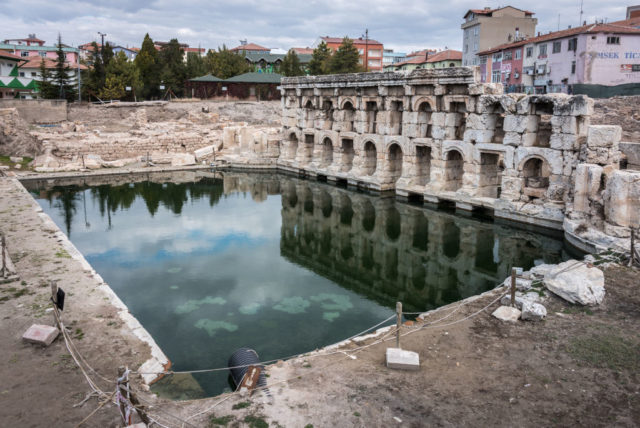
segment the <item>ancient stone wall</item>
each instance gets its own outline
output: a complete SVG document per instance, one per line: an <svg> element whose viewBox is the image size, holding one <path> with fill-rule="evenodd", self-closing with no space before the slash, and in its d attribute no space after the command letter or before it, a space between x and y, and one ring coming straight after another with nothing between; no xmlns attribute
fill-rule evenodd
<svg viewBox="0 0 640 428"><path fill-rule="evenodd" d="M19 113L22 119L31 124L47 124L63 122L67 120L67 104L66 100L29 100L7 99L2 99L0 102L0 108L15 108Z"/></svg>
<svg viewBox="0 0 640 428"><path fill-rule="evenodd" d="M637 216L620 214L621 204L607 203L605 188L610 183L625 187L626 194L634 195L636 183L619 177L621 129L617 126L590 126L594 101L585 96L501 94L501 86L478 83L473 68L453 68L441 70L417 70L410 73L394 72L284 78L282 84L283 128L278 167L304 175L325 177L330 181L342 181L351 185L381 191L394 191L398 195L431 202L452 201L459 208L469 210L484 208L492 210L499 217L560 229L568 213L601 231L613 218L617 227L633 226Z"/></svg>

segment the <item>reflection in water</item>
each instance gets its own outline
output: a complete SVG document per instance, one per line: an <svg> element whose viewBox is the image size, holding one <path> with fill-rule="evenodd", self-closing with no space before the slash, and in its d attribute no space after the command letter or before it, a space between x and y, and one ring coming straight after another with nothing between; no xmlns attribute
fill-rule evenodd
<svg viewBox="0 0 640 428"><path fill-rule="evenodd" d="M372 325L392 314L397 300L409 311L427 310L490 289L505 278L513 265L527 268L538 262L557 262L565 258L562 241L547 236L405 204L322 184L271 174L185 172L171 175L157 174L62 180L52 186L43 181L26 184L40 200L44 210L66 231L74 243L153 336L179 371L224 366L231 352L241 346L253 346L264 360L306 351L335 342ZM178 382L187 392L179 393L175 382L168 387L172 395L186 398L219 393L226 387L226 373L191 376Z"/></svg>

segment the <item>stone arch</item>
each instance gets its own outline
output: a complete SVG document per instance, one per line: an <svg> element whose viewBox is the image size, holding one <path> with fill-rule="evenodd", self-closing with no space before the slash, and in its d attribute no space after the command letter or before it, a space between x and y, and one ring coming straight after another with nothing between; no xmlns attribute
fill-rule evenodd
<svg viewBox="0 0 640 428"><path fill-rule="evenodd" d="M296 154L298 149L299 137L297 131L293 131L287 134L287 150L285 156L286 159L293 160L296 158Z"/></svg>
<svg viewBox="0 0 640 428"><path fill-rule="evenodd" d="M319 166L324 168L328 167L332 164L333 160L333 143L332 139L328 136L324 136L321 141L321 148L320 152Z"/></svg>
<svg viewBox="0 0 640 428"><path fill-rule="evenodd" d="M434 111L432 104L428 99L424 99L418 106L416 111L418 112L418 124L420 128L420 137L432 138L432 122L431 118Z"/></svg>
<svg viewBox="0 0 640 428"><path fill-rule="evenodd" d="M334 107L333 102L329 99L325 98L322 103L322 112L324 121L323 125L323 129L327 130L331 130L333 126L333 117Z"/></svg>
<svg viewBox="0 0 640 428"><path fill-rule="evenodd" d="M451 148L446 152L444 154L444 185L443 190L456 191L462 186L462 179L464 172L464 157L462 152L457 148Z"/></svg>
<svg viewBox="0 0 640 428"><path fill-rule="evenodd" d="M364 144L361 156L362 158L362 173L365 175L373 175L376 170L377 164L377 147L373 141L368 140Z"/></svg>
<svg viewBox="0 0 640 428"><path fill-rule="evenodd" d="M387 150L387 171L392 182L395 183L402 174L403 151L399 143L395 143L390 144Z"/></svg>
<svg viewBox="0 0 640 428"><path fill-rule="evenodd" d="M551 174L551 170L547 161L542 157L538 155L532 155L523 160L520 167L520 171L524 181L523 185L524 189L523 191L525 195L533 199L543 198L549 186L549 178Z"/></svg>
<svg viewBox="0 0 640 428"><path fill-rule="evenodd" d="M346 98L342 98L339 105L339 108L344 110L345 109L347 108L347 104L350 104L352 109L354 109L355 111L356 102L354 98L348 97L344 97Z"/></svg>
<svg viewBox="0 0 640 428"><path fill-rule="evenodd" d="M342 111L343 115L343 121L342 132L354 132L355 109L355 105L356 105L354 101L350 99L346 99L342 101L342 102L340 107Z"/></svg>
<svg viewBox="0 0 640 428"><path fill-rule="evenodd" d="M431 109L432 113L433 112L437 111L434 98L430 96L423 96L417 98L413 101L412 110L413 111L415 112L420 111L420 107L423 103L427 103Z"/></svg>

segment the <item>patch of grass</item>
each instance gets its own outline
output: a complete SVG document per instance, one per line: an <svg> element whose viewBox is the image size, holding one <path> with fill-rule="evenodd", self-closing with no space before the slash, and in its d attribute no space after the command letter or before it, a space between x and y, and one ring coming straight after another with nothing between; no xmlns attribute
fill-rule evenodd
<svg viewBox="0 0 640 428"><path fill-rule="evenodd" d="M574 338L570 340L567 346L567 352L575 359L593 366L612 369L613 370L627 370L636 372L640 371L640 343L633 343L626 339L612 334L603 334L599 335L583 336Z"/></svg>
<svg viewBox="0 0 640 428"><path fill-rule="evenodd" d="M313 424L308 424L303 428L314 428Z"/></svg>
<svg viewBox="0 0 640 428"><path fill-rule="evenodd" d="M74 338L78 340L82 340L84 336L84 333L81 328L76 328L75 333L75 334Z"/></svg>
<svg viewBox="0 0 640 428"><path fill-rule="evenodd" d="M234 420L234 416L230 415L223 416L219 417L214 416L216 415L211 415L209 419L209 425L210 427L221 426L227 426L230 422Z"/></svg>
<svg viewBox="0 0 640 428"><path fill-rule="evenodd" d="M588 307L584 306L570 306L570 307L563 308L562 313L569 314L578 314L582 313L588 315L592 315L595 313Z"/></svg>
<svg viewBox="0 0 640 428"><path fill-rule="evenodd" d="M28 285L27 284L27 282L23 280L22 282L21 280L21 285L24 286Z"/></svg>
<svg viewBox="0 0 640 428"><path fill-rule="evenodd" d="M309 363L307 362L301 367L306 368L310 368L313 366Z"/></svg>
<svg viewBox="0 0 640 428"><path fill-rule="evenodd" d="M249 415L244 418L244 422L251 428L268 428L269 424L265 421L263 417L251 415Z"/></svg>
<svg viewBox="0 0 640 428"><path fill-rule="evenodd" d="M246 408L250 406L252 404L248 401L243 401L245 402L240 402L233 405L232 408L233 410L237 410Z"/></svg>
<svg viewBox="0 0 640 428"><path fill-rule="evenodd" d="M55 253L55 256L59 258L71 258L71 256L66 250L62 249L61 249Z"/></svg>
<svg viewBox="0 0 640 428"><path fill-rule="evenodd" d="M354 416L359 417L362 415L360 413L356 411L356 412L353 413Z"/></svg>
<svg viewBox="0 0 640 428"><path fill-rule="evenodd" d="M9 156L6 156L0 155L0 164L8 165L12 167L17 163L11 161ZM23 157L23 159L19 164L21 165L21 169L23 169L27 167L29 163L34 159L30 157Z"/></svg>

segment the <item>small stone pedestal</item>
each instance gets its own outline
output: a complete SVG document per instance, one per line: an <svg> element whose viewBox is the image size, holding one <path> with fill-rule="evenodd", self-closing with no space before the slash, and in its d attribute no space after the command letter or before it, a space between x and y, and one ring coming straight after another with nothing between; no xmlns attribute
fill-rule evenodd
<svg viewBox="0 0 640 428"><path fill-rule="evenodd" d="M419 357L418 353L397 348L387 348L386 353L386 363L387 367L392 369L411 370L419 370L420 366L419 361Z"/></svg>
<svg viewBox="0 0 640 428"><path fill-rule="evenodd" d="M34 324L23 334L22 339L27 342L42 345L46 347L50 345L57 337L59 333L58 328L46 325L42 325Z"/></svg>

